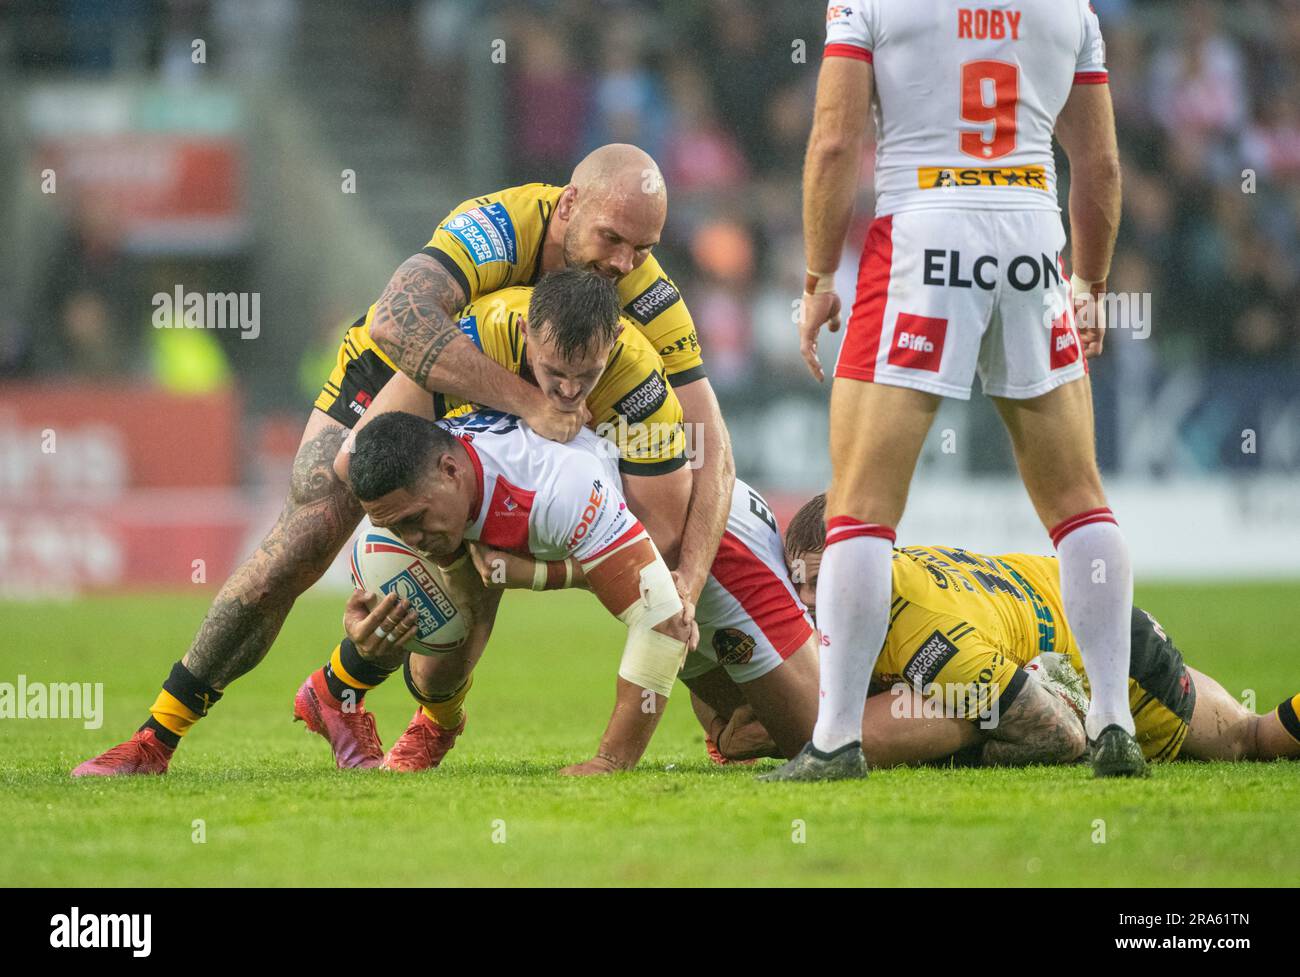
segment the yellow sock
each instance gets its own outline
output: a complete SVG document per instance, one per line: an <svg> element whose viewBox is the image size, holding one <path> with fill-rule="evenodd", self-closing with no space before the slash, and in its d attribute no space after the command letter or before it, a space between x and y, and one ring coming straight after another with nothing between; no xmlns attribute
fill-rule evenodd
<svg viewBox="0 0 1300 977"><path fill-rule="evenodd" d="M457 729L465 719L464 704L473 682L472 674L464 684L447 698L439 701L424 700L422 707L424 714L436 724L447 729Z"/></svg>
<svg viewBox="0 0 1300 977"><path fill-rule="evenodd" d="M208 712L209 708L223 697L221 692L203 682L191 673L182 662L176 662L150 710L150 717L140 729L151 728L160 741L174 749L190 729Z"/></svg>
<svg viewBox="0 0 1300 977"><path fill-rule="evenodd" d="M201 717L182 703L164 687L149 710L153 719L177 737L183 737Z"/></svg>

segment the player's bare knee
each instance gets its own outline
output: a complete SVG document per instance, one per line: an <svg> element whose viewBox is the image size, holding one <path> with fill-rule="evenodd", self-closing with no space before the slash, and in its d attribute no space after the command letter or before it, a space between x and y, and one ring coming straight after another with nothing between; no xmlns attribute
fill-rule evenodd
<svg viewBox="0 0 1300 977"><path fill-rule="evenodd" d="M340 424L324 428L300 445L294 459L287 505L298 508L340 493L351 495L350 489L340 479L334 470L334 460L348 433Z"/></svg>
<svg viewBox="0 0 1300 977"><path fill-rule="evenodd" d="M454 693L464 685L472 670L468 662L452 656L411 655L409 661L409 684L414 692L426 699L435 700L444 698Z"/></svg>
<svg viewBox="0 0 1300 977"><path fill-rule="evenodd" d="M362 509L348 487L334 475L332 460L348 431L340 425L332 424L303 441L295 457L288 495L279 519L264 539L252 562L257 562L268 591L301 593L324 573L361 519Z"/></svg>
<svg viewBox="0 0 1300 977"><path fill-rule="evenodd" d="M279 520L263 540L258 551L250 561L257 566L256 577L269 594L283 594L296 597L317 581L329 567L359 522L362 512L350 495L340 494L313 505L297 508L287 505Z"/></svg>

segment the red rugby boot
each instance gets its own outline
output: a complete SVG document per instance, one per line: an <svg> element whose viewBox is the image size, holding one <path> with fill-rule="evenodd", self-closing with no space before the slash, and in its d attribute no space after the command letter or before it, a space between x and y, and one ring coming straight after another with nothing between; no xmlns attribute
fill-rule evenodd
<svg viewBox="0 0 1300 977"><path fill-rule="evenodd" d="M384 759L384 769L402 772L414 772L436 768L454 745L457 738L465 730L465 720L454 730L440 726L425 715L422 709L418 708L406 731L394 744Z"/></svg>
<svg viewBox="0 0 1300 977"><path fill-rule="evenodd" d="M148 774L159 775L166 774L174 749L161 742L152 728L138 731L127 741L77 766L71 773L72 777L133 775Z"/></svg>
<svg viewBox="0 0 1300 977"><path fill-rule="evenodd" d="M308 730L320 735L330 742L338 769L367 769L379 767L385 755L376 728L374 716L361 705L350 711L344 710L341 703L331 695L325 681L323 669L318 669L309 676L299 689L294 699L294 719L305 723Z"/></svg>

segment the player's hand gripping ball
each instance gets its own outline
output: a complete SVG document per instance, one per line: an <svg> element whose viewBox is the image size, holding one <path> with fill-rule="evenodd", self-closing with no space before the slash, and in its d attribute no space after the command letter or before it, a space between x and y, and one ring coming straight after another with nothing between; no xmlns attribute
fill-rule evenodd
<svg viewBox="0 0 1300 977"><path fill-rule="evenodd" d="M351 570L354 585L375 597L367 603L371 610L389 593L407 603L416 616L415 625L404 644L405 649L413 653L427 655L447 652L462 646L468 634L467 616L456 604L441 583L441 574L437 565L406 545L394 534L386 530L367 528L354 544L351 556ZM388 635L389 630L380 622L379 627ZM394 614L393 624L401 624Z"/></svg>

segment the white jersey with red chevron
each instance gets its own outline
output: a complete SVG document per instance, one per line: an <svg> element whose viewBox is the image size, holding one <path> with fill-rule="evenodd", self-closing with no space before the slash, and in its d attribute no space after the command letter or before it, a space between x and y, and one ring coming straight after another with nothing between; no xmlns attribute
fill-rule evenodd
<svg viewBox="0 0 1300 977"><path fill-rule="evenodd" d="M854 57L872 63L875 81L873 101L877 135L876 172L877 215L932 208L1017 210L1058 209L1051 138L1056 121L1073 85L1106 82L1104 45L1095 11L1084 0L833 0L828 4L826 56Z"/></svg>
<svg viewBox="0 0 1300 977"><path fill-rule="evenodd" d="M700 629L700 647L688 657L681 675L690 679L722 664L735 682L749 682L773 670L806 642L814 627L787 575L780 532L770 507L758 492L736 479L726 528L708 579L696 607L696 620Z"/></svg>
<svg viewBox="0 0 1300 977"><path fill-rule="evenodd" d="M559 444L539 436L519 418L498 412L484 410L436 422L464 443L475 468L480 493L464 538L506 551L529 554L541 560L560 560L571 556L585 563L636 536L644 528L628 509L622 493L616 454L609 442L584 429L569 444Z"/></svg>

